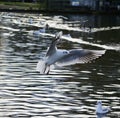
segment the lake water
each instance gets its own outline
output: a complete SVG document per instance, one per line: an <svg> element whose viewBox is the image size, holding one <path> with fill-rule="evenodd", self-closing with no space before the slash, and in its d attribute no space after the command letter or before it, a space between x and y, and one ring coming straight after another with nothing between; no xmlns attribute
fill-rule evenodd
<svg viewBox="0 0 120 118"><path fill-rule="evenodd" d="M62 21L61 25L66 24L70 27L75 29L71 30L51 28L51 32L63 31L64 34L70 34L73 38L71 41L66 40L62 40L58 47L68 49L74 48L95 49L106 49L106 53L101 57L91 63L80 65L82 64L78 64L64 67L60 68L58 67L53 70L51 70L49 75L40 75L36 70L36 65L40 57L41 58L45 55L47 47L52 43L50 38L34 36L29 35L29 31L37 28L29 25L29 26L15 24L10 20L5 17L2 17L2 13L0 21L0 74L0 118L17 118L21 117L26 118L103 118L101 117L110 118L120 118L120 28L119 30L120 22L120 16L112 16L76 15L63 15L69 19ZM105 116L97 116L95 112L97 100L102 100L104 106L110 106L112 111ZM14 19L14 15L16 15L18 19L29 16L36 18L39 17L35 14L12 14L10 17ZM93 32L76 31L77 27L82 28L90 27L98 29ZM53 19L53 15L45 15L44 19ZM75 38L79 39L76 42L74 39ZM17 29L21 29L20 31Z"/></svg>

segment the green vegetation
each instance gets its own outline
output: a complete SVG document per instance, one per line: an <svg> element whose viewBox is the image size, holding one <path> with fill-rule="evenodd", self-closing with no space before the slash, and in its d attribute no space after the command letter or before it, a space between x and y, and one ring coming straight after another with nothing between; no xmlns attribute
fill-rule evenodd
<svg viewBox="0 0 120 118"><path fill-rule="evenodd" d="M44 9L45 4L44 6L44 4L37 3L33 3L19 2L0 2L0 8L4 8L8 9L12 8L13 9L27 9L25 10L29 9L34 10Z"/></svg>

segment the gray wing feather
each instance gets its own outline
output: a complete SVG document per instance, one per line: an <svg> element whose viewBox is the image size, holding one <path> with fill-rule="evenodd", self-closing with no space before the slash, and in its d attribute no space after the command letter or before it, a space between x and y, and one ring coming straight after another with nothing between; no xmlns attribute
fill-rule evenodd
<svg viewBox="0 0 120 118"><path fill-rule="evenodd" d="M87 63L101 56L105 53L105 50L96 50L98 51L94 50L88 50L78 49L76 50L75 48L74 50L70 50L68 55L66 55L60 59L56 62L56 65L61 66L73 65L74 64L79 63L84 64L82 63Z"/></svg>

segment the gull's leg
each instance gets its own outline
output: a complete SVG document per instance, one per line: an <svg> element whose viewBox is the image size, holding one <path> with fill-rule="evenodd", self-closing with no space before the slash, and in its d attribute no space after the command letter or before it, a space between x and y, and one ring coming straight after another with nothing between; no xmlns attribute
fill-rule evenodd
<svg viewBox="0 0 120 118"><path fill-rule="evenodd" d="M45 64L44 73L46 73L47 65L48 64Z"/></svg>
<svg viewBox="0 0 120 118"><path fill-rule="evenodd" d="M45 74L49 74L50 70L50 65L45 64L44 73Z"/></svg>
<svg viewBox="0 0 120 118"><path fill-rule="evenodd" d="M50 71L50 66L47 66L46 73L48 75Z"/></svg>

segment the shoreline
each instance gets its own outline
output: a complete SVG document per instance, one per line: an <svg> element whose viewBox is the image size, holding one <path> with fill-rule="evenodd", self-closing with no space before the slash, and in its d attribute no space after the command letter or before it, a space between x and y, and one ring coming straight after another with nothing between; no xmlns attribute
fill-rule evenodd
<svg viewBox="0 0 120 118"><path fill-rule="evenodd" d="M108 15L119 15L120 13L120 11L108 11L110 12L102 11L86 11L88 10L80 11L68 11L58 10L59 11L54 10L56 11L52 10L47 11L49 10L36 10L26 9L28 10L24 9L0 9L0 12L13 12L28 13L48 13L57 14L55 13L60 14L84 14L99 15L105 15L103 14Z"/></svg>
<svg viewBox="0 0 120 118"><path fill-rule="evenodd" d="M40 9L34 9L30 7L31 8L23 8L19 6L11 6L1 5L0 3L0 12L12 12L27 13L46 13L50 14L48 13L57 14L83 14L98 15L120 15L120 11L118 10L104 11L105 10L98 11L100 10L96 11L98 10L86 10L88 9L84 10L54 10Z"/></svg>

